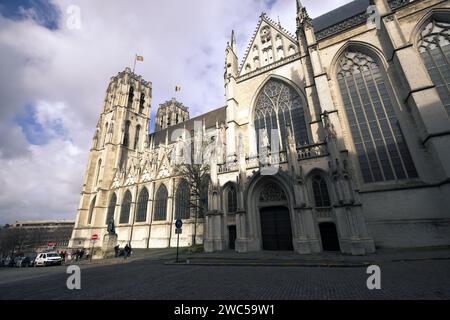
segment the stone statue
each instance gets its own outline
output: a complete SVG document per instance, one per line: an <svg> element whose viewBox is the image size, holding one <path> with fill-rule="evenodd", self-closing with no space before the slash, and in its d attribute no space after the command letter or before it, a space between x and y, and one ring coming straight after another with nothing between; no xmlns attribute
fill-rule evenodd
<svg viewBox="0 0 450 320"><path fill-rule="evenodd" d="M110 235L114 235L116 234L115 231L114 219L110 219L108 223L107 230L109 234Z"/></svg>
<svg viewBox="0 0 450 320"><path fill-rule="evenodd" d="M266 129L262 129L264 130L261 130L262 135L261 138L261 147L265 148L269 148L270 144L268 134Z"/></svg>
<svg viewBox="0 0 450 320"><path fill-rule="evenodd" d="M325 130L327 142L328 141L331 139L337 138L336 137L336 132L333 125L330 120L329 118L329 114L326 110L325 113L323 115L323 122Z"/></svg>

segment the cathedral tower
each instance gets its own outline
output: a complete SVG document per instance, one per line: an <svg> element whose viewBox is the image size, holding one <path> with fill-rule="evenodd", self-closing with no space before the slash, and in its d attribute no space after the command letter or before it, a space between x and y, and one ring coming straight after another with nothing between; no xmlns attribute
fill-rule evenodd
<svg viewBox="0 0 450 320"><path fill-rule="evenodd" d="M172 99L160 105L157 112L156 116L155 125L155 131L159 131L182 122L189 120L189 112L188 108L181 103L172 98Z"/></svg>
<svg viewBox="0 0 450 320"><path fill-rule="evenodd" d="M148 134L151 109L152 85L141 77L131 72L130 67L111 78L106 94L103 107L98 121L89 156L78 213L71 246L81 246L86 245L83 241L91 235L85 235L86 232L92 233L92 228L104 229L107 223L106 210L108 203L108 193L115 175L126 172L133 162L144 150Z"/></svg>

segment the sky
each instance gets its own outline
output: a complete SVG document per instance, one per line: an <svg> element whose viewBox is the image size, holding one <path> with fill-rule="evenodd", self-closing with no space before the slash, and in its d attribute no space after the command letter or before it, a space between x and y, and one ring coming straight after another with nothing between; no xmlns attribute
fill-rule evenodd
<svg viewBox="0 0 450 320"><path fill-rule="evenodd" d="M266 12L275 22L279 19L283 27L291 32L295 33L296 0L83 0L0 0L0 224L12 223L18 220L75 219L92 139L110 78L127 67L131 67L135 54L144 55L144 62L137 63L136 72L153 83L152 115L154 115L159 104L173 97L175 85L180 85L182 89L176 98L189 107L192 117L225 105L223 81L226 42L230 40L231 30L235 29L240 61L256 27L261 12ZM303 0L303 4L313 18L351 1L349 0Z"/></svg>

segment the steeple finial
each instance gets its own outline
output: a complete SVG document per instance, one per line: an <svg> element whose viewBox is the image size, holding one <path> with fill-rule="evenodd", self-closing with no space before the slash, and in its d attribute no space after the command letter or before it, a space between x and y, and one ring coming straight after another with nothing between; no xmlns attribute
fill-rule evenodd
<svg viewBox="0 0 450 320"><path fill-rule="evenodd" d="M302 4L300 0L297 0L297 26L298 28L305 25L305 24L310 25L312 20L311 20L306 9Z"/></svg>
<svg viewBox="0 0 450 320"><path fill-rule="evenodd" d="M297 0L297 13L298 13L302 10L300 9L304 7L303 6L301 2L301 0Z"/></svg>
<svg viewBox="0 0 450 320"><path fill-rule="evenodd" d="M231 39L231 47L234 53L236 54L237 45L236 44L236 39L234 30L232 30Z"/></svg>

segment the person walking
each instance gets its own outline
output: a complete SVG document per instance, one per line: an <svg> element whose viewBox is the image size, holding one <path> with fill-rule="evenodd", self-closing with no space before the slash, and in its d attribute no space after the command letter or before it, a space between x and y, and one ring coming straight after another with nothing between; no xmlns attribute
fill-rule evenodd
<svg viewBox="0 0 450 320"><path fill-rule="evenodd" d="M127 259L129 254L130 247L129 247L127 243L126 246L124 248L124 259Z"/></svg>

